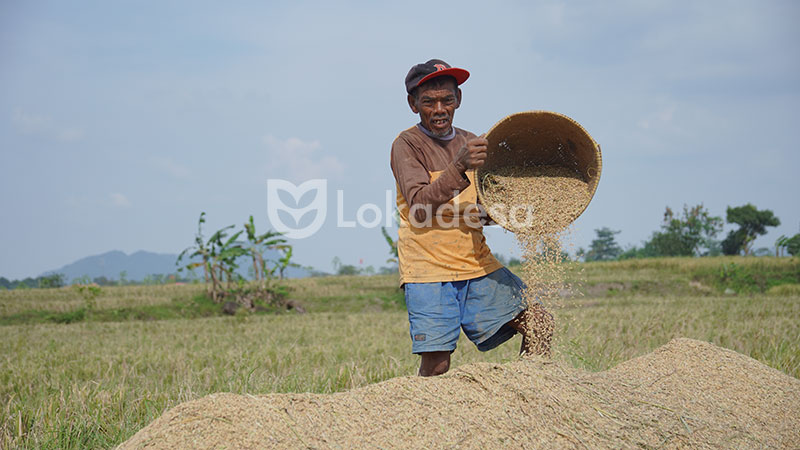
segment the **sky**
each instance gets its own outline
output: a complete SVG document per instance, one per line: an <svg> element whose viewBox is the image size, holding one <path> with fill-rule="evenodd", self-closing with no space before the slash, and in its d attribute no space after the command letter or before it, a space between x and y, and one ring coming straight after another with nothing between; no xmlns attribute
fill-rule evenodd
<svg viewBox="0 0 800 450"><path fill-rule="evenodd" d="M84 257L113 250L176 253L192 244L200 213L206 211L206 235L229 224L241 225L253 214L258 230L274 229L289 216L269 217L279 204L315 207L298 224L320 226L308 236L290 239L296 263L331 272L333 258L361 267L385 265L390 253L379 228L390 217L395 186L389 163L390 145L399 132L418 121L407 105L403 81L410 66L437 57L471 72L454 125L481 134L506 115L531 109L562 112L580 123L603 148L603 173L593 201L574 225L572 246L587 248L599 227L621 230L616 239L624 247L642 244L660 225L665 207L701 204L724 219L726 207L750 203L773 211L782 222L754 245L772 248L778 236L800 233L798 135L800 95L800 3L791 1L614 1L382 2L24 1L0 2L0 275L12 279L38 275ZM489 226L486 241L496 254L519 256L513 234ZM325 188L311 195L269 197L270 179Z"/></svg>

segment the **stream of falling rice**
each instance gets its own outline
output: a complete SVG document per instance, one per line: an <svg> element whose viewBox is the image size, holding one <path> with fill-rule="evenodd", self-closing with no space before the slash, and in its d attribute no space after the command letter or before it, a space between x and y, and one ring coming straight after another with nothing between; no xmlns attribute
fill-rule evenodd
<svg viewBox="0 0 800 450"><path fill-rule="evenodd" d="M484 197L483 202L496 222L515 233L523 258L520 276L527 286L524 295L528 307L525 318L527 345L526 352L549 356L554 324L551 312L564 290L571 291L571 286L566 283L567 267L567 257L562 245L568 232L568 227L583 211L592 198L588 185L577 172L561 166L502 167L487 173L480 179Z"/></svg>

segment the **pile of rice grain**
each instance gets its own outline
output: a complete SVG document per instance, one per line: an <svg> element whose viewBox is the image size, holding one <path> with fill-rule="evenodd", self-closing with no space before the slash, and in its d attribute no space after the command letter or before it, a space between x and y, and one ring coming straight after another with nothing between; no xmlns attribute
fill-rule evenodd
<svg viewBox="0 0 800 450"><path fill-rule="evenodd" d="M483 203L497 222L514 232L522 252L523 261L520 276L527 286L524 295L529 311L535 311L535 305L541 305L551 313L558 305L558 300L564 292L574 290L566 282L567 267L564 263L566 258L562 243L568 227L585 209L592 197L589 186L577 172L562 166L543 165L526 167L506 167L489 171L480 178L483 195ZM534 339L552 335L553 323L541 315L529 314L525 318L529 337ZM533 342L531 348L544 348L544 344Z"/></svg>
<svg viewBox="0 0 800 450"><path fill-rule="evenodd" d="M506 364L477 363L464 366L445 375L433 378L403 377L337 394L275 394L258 396L217 393L173 407L118 448L124 449L233 448L579 448L796 448L800 438L800 381L743 355L705 342L678 338L651 353L598 373L583 372L557 360L523 359Z"/></svg>

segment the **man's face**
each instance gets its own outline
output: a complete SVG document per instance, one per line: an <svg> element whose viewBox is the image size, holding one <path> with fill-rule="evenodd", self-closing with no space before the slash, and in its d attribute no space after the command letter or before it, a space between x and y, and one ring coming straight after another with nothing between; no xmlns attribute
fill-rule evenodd
<svg viewBox="0 0 800 450"><path fill-rule="evenodd" d="M446 136L451 132L454 114L455 110L460 106L461 98L461 91L452 79L445 79L431 82L417 88L416 97L409 95L408 102L413 112L419 114L422 126L436 136L442 137Z"/></svg>

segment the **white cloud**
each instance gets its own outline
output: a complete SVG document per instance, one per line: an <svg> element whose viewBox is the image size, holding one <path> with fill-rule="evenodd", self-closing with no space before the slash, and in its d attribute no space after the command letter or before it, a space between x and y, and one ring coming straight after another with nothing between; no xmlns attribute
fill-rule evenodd
<svg viewBox="0 0 800 450"><path fill-rule="evenodd" d="M673 126L673 119L677 108L675 105L671 105L655 111L643 118L638 123L639 127L645 129L669 129L672 131L679 131L679 129Z"/></svg>
<svg viewBox="0 0 800 450"><path fill-rule="evenodd" d="M16 109L11 118L12 123L20 134L39 136L54 140L61 142L72 142L80 140L84 137L84 131L73 127L65 127L55 124L51 117L23 111Z"/></svg>
<svg viewBox="0 0 800 450"><path fill-rule="evenodd" d="M326 155L321 150L321 145L319 141L304 141L295 137L282 140L271 135L267 135L262 139L268 150L267 172L271 176L279 175L284 178L297 182L318 178L325 178L338 177L344 173L344 165L335 155Z"/></svg>
<svg viewBox="0 0 800 450"><path fill-rule="evenodd" d="M191 173L190 169L182 165L175 162L170 158L164 157L150 157L150 162L155 168L176 178L187 178Z"/></svg>
<svg viewBox="0 0 800 450"><path fill-rule="evenodd" d="M132 204L129 201L126 196L120 193L110 193L109 197L113 206L120 207L128 207Z"/></svg>

